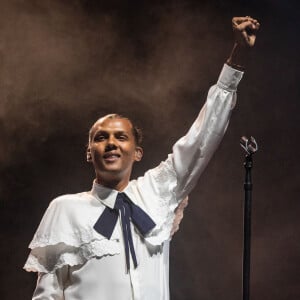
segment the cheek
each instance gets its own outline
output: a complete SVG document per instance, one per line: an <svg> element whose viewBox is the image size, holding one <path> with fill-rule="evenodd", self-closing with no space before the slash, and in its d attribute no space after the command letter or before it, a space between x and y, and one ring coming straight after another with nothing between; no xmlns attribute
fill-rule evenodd
<svg viewBox="0 0 300 300"><path fill-rule="evenodd" d="M128 164L130 164L128 163L132 164L137 160L136 157L136 153L133 151L131 150L125 153L123 151L123 160L122 158L123 163Z"/></svg>
<svg viewBox="0 0 300 300"><path fill-rule="evenodd" d="M97 161L98 160L102 157L102 152L100 148L99 147L95 148L97 147L92 147L91 150L91 155L93 159Z"/></svg>

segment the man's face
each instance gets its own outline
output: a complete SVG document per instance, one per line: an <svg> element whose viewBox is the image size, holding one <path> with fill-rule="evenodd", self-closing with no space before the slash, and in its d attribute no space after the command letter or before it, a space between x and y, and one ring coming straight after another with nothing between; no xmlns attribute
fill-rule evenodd
<svg viewBox="0 0 300 300"><path fill-rule="evenodd" d="M93 163L98 181L103 182L118 180L129 180L133 163L142 159L142 149L136 145L135 139L133 134L131 122L127 119L119 118L102 118L93 125L90 136L89 146L87 152L88 161L92 161Z"/></svg>

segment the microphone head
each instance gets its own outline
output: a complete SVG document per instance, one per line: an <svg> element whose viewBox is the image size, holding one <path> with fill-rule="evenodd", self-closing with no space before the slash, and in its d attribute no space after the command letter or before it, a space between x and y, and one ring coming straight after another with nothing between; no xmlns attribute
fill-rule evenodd
<svg viewBox="0 0 300 300"><path fill-rule="evenodd" d="M242 148L246 151L248 155L251 155L258 151L258 146L256 141L253 136L250 137L250 141L246 136L242 136L240 139L240 144Z"/></svg>

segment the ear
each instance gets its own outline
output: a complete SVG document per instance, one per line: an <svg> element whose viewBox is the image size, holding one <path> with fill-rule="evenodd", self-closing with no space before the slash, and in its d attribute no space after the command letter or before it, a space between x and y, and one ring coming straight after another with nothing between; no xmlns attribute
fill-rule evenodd
<svg viewBox="0 0 300 300"><path fill-rule="evenodd" d="M87 162L92 162L92 157L90 148L88 146L86 153L86 158Z"/></svg>
<svg viewBox="0 0 300 300"><path fill-rule="evenodd" d="M143 156L143 149L140 147L136 147L135 152L135 161L141 161L141 160Z"/></svg>

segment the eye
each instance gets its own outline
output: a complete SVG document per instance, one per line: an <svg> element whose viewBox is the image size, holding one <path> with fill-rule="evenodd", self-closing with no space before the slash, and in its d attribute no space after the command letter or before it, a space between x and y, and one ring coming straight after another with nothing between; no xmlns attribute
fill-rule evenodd
<svg viewBox="0 0 300 300"><path fill-rule="evenodd" d="M106 137L105 136L104 134L100 133L98 134L96 134L94 138L94 141L97 142L104 141Z"/></svg>
<svg viewBox="0 0 300 300"><path fill-rule="evenodd" d="M120 134L120 136L119 134L117 138L119 139L117 140L124 141L128 140L128 136L124 134Z"/></svg>

